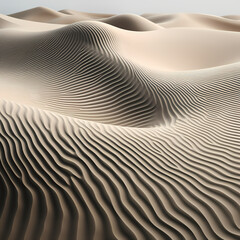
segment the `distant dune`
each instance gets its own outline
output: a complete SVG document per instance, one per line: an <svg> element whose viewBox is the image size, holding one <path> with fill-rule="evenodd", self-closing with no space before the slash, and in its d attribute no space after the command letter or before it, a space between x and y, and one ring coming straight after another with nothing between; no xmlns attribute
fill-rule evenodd
<svg viewBox="0 0 240 240"><path fill-rule="evenodd" d="M179 27L204 28L209 29L220 30L231 31L235 31L239 32L240 30L240 22L238 21L237 20L238 16L221 17L201 14L186 14L183 13L179 14L171 14L173 15L165 14L143 14L142 16L155 23L161 26L166 28Z"/></svg>
<svg viewBox="0 0 240 240"><path fill-rule="evenodd" d="M199 14L125 14L119 15L96 13L86 13L73 10L62 10L58 12L44 7L39 7L10 15L0 15L0 240L15 239L71 240L154 239L190 239L233 240L240 239L240 17L231 15L222 17Z"/></svg>

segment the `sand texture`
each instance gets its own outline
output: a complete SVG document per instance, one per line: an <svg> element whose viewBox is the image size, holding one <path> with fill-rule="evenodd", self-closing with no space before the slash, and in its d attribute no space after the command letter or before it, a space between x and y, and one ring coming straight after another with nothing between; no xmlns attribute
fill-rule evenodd
<svg viewBox="0 0 240 240"><path fill-rule="evenodd" d="M182 239L235 240L240 239L240 17L231 15L221 17L201 14L123 14L119 15L87 13L71 10L56 11L41 7L9 15L0 15L0 240L115 240L152 240Z"/></svg>

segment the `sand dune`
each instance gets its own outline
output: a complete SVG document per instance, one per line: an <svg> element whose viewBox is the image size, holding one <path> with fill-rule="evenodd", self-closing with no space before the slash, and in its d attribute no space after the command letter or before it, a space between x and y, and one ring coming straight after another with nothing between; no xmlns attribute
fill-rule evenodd
<svg viewBox="0 0 240 240"><path fill-rule="evenodd" d="M38 7L31 9L16 13L12 14L10 14L10 16L21 19L35 21L42 22L46 22L50 21L55 18L58 18L63 16L65 15L60 12L57 12L57 11L44 7Z"/></svg>
<svg viewBox="0 0 240 240"><path fill-rule="evenodd" d="M59 239L103 240L122 239L174 239L220 239L235 240L240 238L240 49L240 35L237 17L221 17L196 14L177 14L173 15L145 14L141 16L130 14L120 15L85 13L69 10L56 11L41 7L6 16L0 16L0 224L0 239L42 239L46 240Z"/></svg>
<svg viewBox="0 0 240 240"><path fill-rule="evenodd" d="M79 11L67 9L62 10L58 11L65 14L74 15L78 15L84 17L84 20L97 19L107 18L110 17L115 16L112 14L96 13L81 12Z"/></svg>
<svg viewBox="0 0 240 240"><path fill-rule="evenodd" d="M200 28L213 29L229 31L235 31L240 32L240 27L239 16L231 16L231 15L222 17L210 15L198 14L188 14L184 13L176 14L143 14L140 16L132 14L115 15L111 14L107 14L87 13L71 10L65 10L57 11L53 10L43 7L37 7L32 9L9 15L10 16L19 19L34 21L39 22L51 23L60 24L68 24L80 21L93 20L98 20L103 19L102 21L121 28L125 29L130 30L143 31L149 27L153 30L160 28L158 27L171 28L181 27ZM149 21L144 21L143 17L144 18Z"/></svg>
<svg viewBox="0 0 240 240"><path fill-rule="evenodd" d="M14 28L18 27L18 25L11 22L5 19L6 16L3 15L3 18L2 15L0 15L0 29L10 28Z"/></svg>
<svg viewBox="0 0 240 240"><path fill-rule="evenodd" d="M39 32L51 30L63 27L66 24L54 24L31 21L19 19L13 17L0 14L0 29L4 29L6 30L15 28L16 31L16 29L19 31L24 32L26 31Z"/></svg>
<svg viewBox="0 0 240 240"><path fill-rule="evenodd" d="M132 14L122 14L124 15L119 15L107 18L103 20L100 20L100 21L125 30L136 31L151 31L160 29L162 28L140 16Z"/></svg>
<svg viewBox="0 0 240 240"><path fill-rule="evenodd" d="M225 18L235 20L240 20L240 16L236 15L225 15L227 16L222 16Z"/></svg>
<svg viewBox="0 0 240 240"><path fill-rule="evenodd" d="M9 15L11 16L19 19L28 20L39 22L49 23L62 24L68 24L80 21L89 20L100 19L110 17L113 15L109 14L105 14L89 13L79 12L71 10L65 10L57 11L59 12L43 7L38 7L31 9L21 12Z"/></svg>
<svg viewBox="0 0 240 240"><path fill-rule="evenodd" d="M228 17L222 18L224 17L215 16L200 14L188 14L183 13L179 14L143 14L142 16L155 23L163 27L167 28L180 27L203 28L220 30L231 31L235 31L239 32L240 30L240 22L236 21L238 17Z"/></svg>

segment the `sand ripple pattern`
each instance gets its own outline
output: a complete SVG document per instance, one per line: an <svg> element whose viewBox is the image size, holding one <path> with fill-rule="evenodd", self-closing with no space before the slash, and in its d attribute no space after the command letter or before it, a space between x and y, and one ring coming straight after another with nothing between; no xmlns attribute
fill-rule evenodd
<svg viewBox="0 0 240 240"><path fill-rule="evenodd" d="M0 82L2 88L13 80L26 88L26 102L19 101L18 95L0 100L0 240L56 240L149 240L186 239L233 240L240 239L240 62L200 70L172 72L156 71L136 63L121 55L120 33L131 34L113 25L119 19L124 19L124 27L130 16L132 33L139 17L126 15L105 20L114 26L101 22L79 22L53 30L34 32L26 31L18 38L8 29L0 40L0 56L7 61L0 61ZM147 16L152 22L144 21L147 34L154 31L154 22L168 22L169 17ZM59 18L64 14L49 12ZM211 27L220 21L212 19ZM8 44L3 48L5 37ZM225 27L230 31L233 25ZM234 35L238 34L235 28Z"/></svg>
<svg viewBox="0 0 240 240"><path fill-rule="evenodd" d="M139 80L139 74L132 65L118 55L116 51L114 35L102 24L92 23L78 23L54 31L27 38L27 43L23 41L21 48L25 48L30 40L32 48L31 54L26 54L20 62L13 62L19 78L36 80L43 90L40 94L40 98L36 100L37 104L42 108L79 118L108 124L112 124L124 126L143 127L158 125L160 120L156 120L157 115L156 96L155 99L149 89L145 87L146 83Z"/></svg>
<svg viewBox="0 0 240 240"><path fill-rule="evenodd" d="M181 124L174 129L166 128L157 130L124 128L73 119L56 114L18 105L4 101L1 105L1 135L0 139L1 157L1 226L0 235L1 239L238 239L240 235L239 153L240 131L229 139L224 131L213 131L210 127L208 136L204 133L205 129L201 122L187 127ZM227 130L239 127L232 123ZM190 138L193 130L198 134ZM219 128L224 127L220 122Z"/></svg>

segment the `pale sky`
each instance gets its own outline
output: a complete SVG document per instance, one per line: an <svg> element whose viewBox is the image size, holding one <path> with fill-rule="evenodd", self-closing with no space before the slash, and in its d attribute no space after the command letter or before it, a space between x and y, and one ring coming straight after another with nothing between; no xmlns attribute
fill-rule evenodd
<svg viewBox="0 0 240 240"><path fill-rule="evenodd" d="M9 14L21 11L35 7L42 6L50 8L55 10L70 9L86 12L116 13L134 13L138 14L147 13L177 13L181 12L192 13L200 13L218 15L240 15L240 0L143 0L97 0L40 0L36 1L32 0L0 0L0 13L5 14Z"/></svg>

